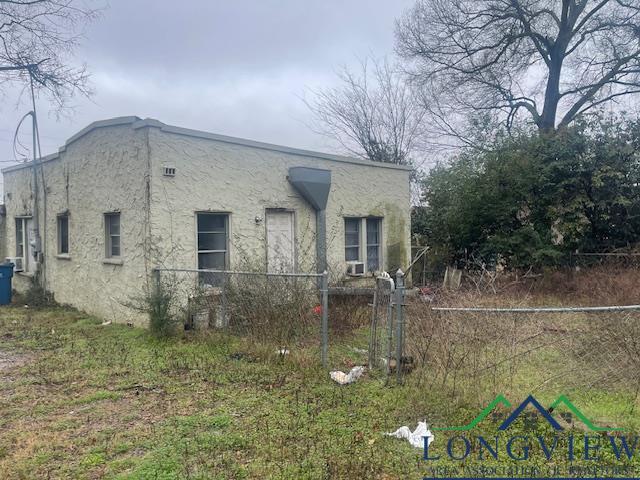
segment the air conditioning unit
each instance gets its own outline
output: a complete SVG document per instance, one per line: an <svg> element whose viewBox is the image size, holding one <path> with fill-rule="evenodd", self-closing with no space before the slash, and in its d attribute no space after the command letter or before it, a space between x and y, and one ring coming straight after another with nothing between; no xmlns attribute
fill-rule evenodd
<svg viewBox="0 0 640 480"><path fill-rule="evenodd" d="M13 264L14 266L14 272L21 272L24 270L23 265L23 257L6 257L5 261Z"/></svg>
<svg viewBox="0 0 640 480"><path fill-rule="evenodd" d="M352 276L364 276L365 272L365 266L363 262L359 262L355 261L353 262L347 262L347 275Z"/></svg>

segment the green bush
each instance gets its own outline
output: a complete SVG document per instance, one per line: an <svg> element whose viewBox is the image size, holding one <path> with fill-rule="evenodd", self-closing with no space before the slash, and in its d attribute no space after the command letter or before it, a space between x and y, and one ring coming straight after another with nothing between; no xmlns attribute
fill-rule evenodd
<svg viewBox="0 0 640 480"><path fill-rule="evenodd" d="M589 121L580 121L572 128L549 134L527 132L514 136L503 136L479 148L467 150L453 159L449 164L436 166L422 182L424 206L414 212L414 234L423 237L427 244L447 253L447 261L458 262L473 258L489 265L500 263L512 268L558 266L566 263L572 250L603 252L637 243L640 237L640 120L629 121L619 118L604 120L596 118Z"/></svg>
<svg viewBox="0 0 640 480"><path fill-rule="evenodd" d="M30 280L30 285L24 295L24 303L32 307L47 307L55 305L53 294L42 285L42 277L40 272L38 269L34 275Z"/></svg>
<svg viewBox="0 0 640 480"><path fill-rule="evenodd" d="M149 327L152 333L159 337L167 337L175 333L177 324L176 319L172 312L174 300L174 294L167 288L162 285L158 285L147 294L146 305L149 316Z"/></svg>

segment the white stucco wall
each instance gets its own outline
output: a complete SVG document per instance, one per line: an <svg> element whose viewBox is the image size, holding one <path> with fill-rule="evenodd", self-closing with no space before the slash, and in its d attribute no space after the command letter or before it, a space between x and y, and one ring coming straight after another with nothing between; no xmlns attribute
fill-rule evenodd
<svg viewBox="0 0 640 480"><path fill-rule="evenodd" d="M410 252L410 197L408 171L324 159L166 132L158 128L151 128L149 135L152 165L152 233L159 252L165 254L160 263L182 268L196 268L196 211L226 212L230 213L230 269L243 268L246 263L259 268L266 268L266 222L256 222L256 216L264 220L267 209L280 208L294 211L298 271L315 272L315 211L287 180L289 167L297 166L331 170L331 188L326 212L327 224L327 262L335 282L346 270L344 243L344 217L382 217L382 264L384 269L408 265ZM176 167L176 177L162 177L164 166Z"/></svg>
<svg viewBox="0 0 640 480"><path fill-rule="evenodd" d="M106 319L118 322L145 322L145 317L125 306L142 293L142 288L147 279L146 251L148 203L146 196L149 169L146 145L146 130L133 130L130 125L97 128L65 148L58 158L43 163L43 171L46 183L46 214L41 207L40 228L46 255L46 284L59 303L68 304ZM31 168L4 171L5 200L7 211L6 242L6 255L15 256L15 216L32 215L31 184ZM121 264L105 263L104 212L121 212L122 246ZM57 214L69 212L69 258L57 256ZM15 289L24 291L29 285L29 276L18 273L14 278ZM42 206L45 202L41 189L40 196Z"/></svg>
<svg viewBox="0 0 640 480"><path fill-rule="evenodd" d="M64 151L43 163L46 186L46 219L43 208L40 216L41 232L45 240L47 288L53 292L56 300L112 321L145 323L146 317L126 306L143 294L154 265L194 269L197 265L196 211L228 212L230 216L230 269L244 268L247 261L255 268L266 267L265 212L272 207L293 210L295 217L297 270L310 272L315 270L315 212L286 179L289 167L304 166L331 170L332 182L327 209L327 258L333 281L343 278L346 267L344 252L344 216L382 217L382 264L385 269L408 265L410 253L410 206L409 171L364 164L360 161L337 161L289 149L279 150L221 140L219 136L185 134L183 130L155 122L125 117L92 125L68 141ZM32 215L31 168L4 169L6 216L6 256L15 256L15 216ZM104 213L121 212L122 246L121 264L105 263ZM57 215L69 211L69 259L57 255ZM14 284L19 291L27 288L29 276L17 274ZM163 177L163 166L176 167L176 177Z"/></svg>

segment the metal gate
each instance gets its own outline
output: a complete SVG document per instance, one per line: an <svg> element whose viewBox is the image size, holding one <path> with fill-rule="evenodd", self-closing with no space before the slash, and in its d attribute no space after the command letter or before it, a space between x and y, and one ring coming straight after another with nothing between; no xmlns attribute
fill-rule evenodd
<svg viewBox="0 0 640 480"><path fill-rule="evenodd" d="M404 275L402 271L398 270L395 281L386 273L376 278L376 284L372 306L372 313L369 344L369 369L375 369L384 368L388 377L395 369L399 383L402 378L402 370L404 335Z"/></svg>
<svg viewBox="0 0 640 480"><path fill-rule="evenodd" d="M372 315L370 331L369 350L369 358L368 363L369 369L379 368L385 362L388 369L391 354L393 331L393 296L395 289L395 283L387 274L383 274L383 276L377 277L372 306Z"/></svg>

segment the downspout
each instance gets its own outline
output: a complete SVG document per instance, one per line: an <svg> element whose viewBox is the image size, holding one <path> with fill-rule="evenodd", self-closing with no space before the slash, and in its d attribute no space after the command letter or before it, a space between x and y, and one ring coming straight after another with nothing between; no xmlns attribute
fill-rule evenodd
<svg viewBox="0 0 640 480"><path fill-rule="evenodd" d="M326 233L326 208L321 210L316 210L316 257L317 273L322 273L327 270L327 256Z"/></svg>
<svg viewBox="0 0 640 480"><path fill-rule="evenodd" d="M315 210L316 216L316 269L317 273L322 273L327 270L327 248L326 207L331 185L331 171L329 170L305 167L291 167L289 170L288 179L291 184Z"/></svg>

